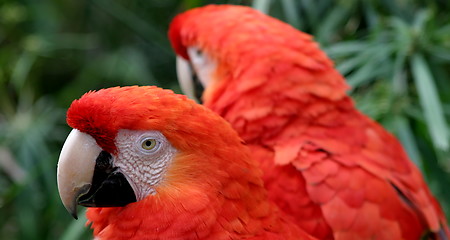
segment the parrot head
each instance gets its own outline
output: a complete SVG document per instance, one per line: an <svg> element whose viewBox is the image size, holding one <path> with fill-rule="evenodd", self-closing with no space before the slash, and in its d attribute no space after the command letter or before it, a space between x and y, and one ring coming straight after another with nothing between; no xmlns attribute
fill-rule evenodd
<svg viewBox="0 0 450 240"><path fill-rule="evenodd" d="M181 88L185 94L194 99L201 94L203 103L208 106L212 102L234 102L257 92L261 98L282 94L307 99L311 96L335 100L343 98L348 87L344 79L333 67L333 63L312 39L310 35L301 32L289 25L249 7L228 5L210 5L187 11L177 16L172 21L168 34L173 48L177 55L177 70ZM202 93L196 92L199 84L206 90ZM192 74L197 75L198 81L193 81ZM270 88L261 88L270 84Z"/></svg>
<svg viewBox="0 0 450 240"><path fill-rule="evenodd" d="M213 197L233 174L257 166L248 160L249 154L238 136L225 121L215 114L182 95L177 95L170 91L154 87L118 87L89 92L73 102L67 112L67 122L73 129L67 138L60 155L57 172L58 188L63 203L67 210L76 218L76 205L91 207L123 207L142 200L152 198L159 203L166 201L167 205L183 202L183 208L187 208L189 192L211 193ZM244 178L262 186L259 170L253 171Z"/></svg>

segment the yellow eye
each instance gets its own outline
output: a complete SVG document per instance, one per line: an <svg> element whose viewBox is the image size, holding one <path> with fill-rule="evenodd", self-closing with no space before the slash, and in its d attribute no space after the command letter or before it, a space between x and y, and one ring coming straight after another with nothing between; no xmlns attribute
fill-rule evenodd
<svg viewBox="0 0 450 240"><path fill-rule="evenodd" d="M145 139L142 141L142 145L141 145L143 149L148 150L153 150L157 145L157 141L154 139Z"/></svg>

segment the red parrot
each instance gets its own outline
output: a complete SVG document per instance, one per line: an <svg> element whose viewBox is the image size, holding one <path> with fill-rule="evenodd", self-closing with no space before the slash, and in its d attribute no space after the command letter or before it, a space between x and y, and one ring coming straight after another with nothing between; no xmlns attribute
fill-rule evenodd
<svg viewBox="0 0 450 240"><path fill-rule="evenodd" d="M314 239L287 218L268 198L261 178L262 172L251 158L249 150L228 123L210 110L181 95L155 87L135 87L110 88L88 93L72 103L67 113L67 122L73 129L63 146L58 164L58 187L63 204L76 219L76 208L77 204L89 207L87 217L94 231L95 239L101 240L192 239L204 239L219 240L223 239L280 240Z"/></svg>
<svg viewBox="0 0 450 240"><path fill-rule="evenodd" d="M195 85L189 78L187 62L194 69L200 84L205 90L202 96L203 104L229 121L250 148L253 158L259 162L264 172L263 178L270 198L302 228L319 239L349 240L354 239L448 239L449 234L444 213L427 186L420 171L410 160L398 140L381 126L357 110L352 99L345 93L349 88L343 77L334 67L333 63L310 36L285 23L245 6L210 5L188 11L175 17L170 26L169 35L172 45L178 56L178 69L182 87L189 96L194 96Z"/></svg>

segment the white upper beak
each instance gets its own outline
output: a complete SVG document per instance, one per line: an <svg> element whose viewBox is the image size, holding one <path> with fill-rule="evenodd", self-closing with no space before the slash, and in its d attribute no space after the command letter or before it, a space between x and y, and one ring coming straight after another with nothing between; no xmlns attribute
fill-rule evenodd
<svg viewBox="0 0 450 240"><path fill-rule="evenodd" d="M83 133L76 129L73 129L66 139L60 154L57 170L57 180L60 197L66 209L76 218L76 209L78 197L83 194L88 192L92 182L96 161L97 158L102 150L97 144L94 138L87 134Z"/></svg>
<svg viewBox="0 0 450 240"><path fill-rule="evenodd" d="M188 61L183 58L179 56L177 56L176 61L176 67L177 75L180 86L183 93L191 99L196 100L194 101L199 102L195 95L195 89L194 82L192 77L193 73L190 65Z"/></svg>

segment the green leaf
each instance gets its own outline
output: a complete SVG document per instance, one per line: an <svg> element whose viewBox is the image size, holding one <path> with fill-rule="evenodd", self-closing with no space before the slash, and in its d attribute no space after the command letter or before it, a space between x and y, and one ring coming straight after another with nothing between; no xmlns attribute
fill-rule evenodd
<svg viewBox="0 0 450 240"><path fill-rule="evenodd" d="M411 60L411 64L414 82L415 82L420 101L425 117L427 124L434 146L438 149L446 151L449 147L448 134L448 127L445 121L441 103L439 97L433 78L423 56L418 53L413 55Z"/></svg>
<svg viewBox="0 0 450 240"><path fill-rule="evenodd" d="M367 22L368 28L372 29L378 25L382 16L376 12L375 5L374 1L363 1L365 2L361 2L362 8L364 12L363 16L366 22Z"/></svg>
<svg viewBox="0 0 450 240"><path fill-rule="evenodd" d="M407 57L407 49L404 48L397 51L394 63L393 70L393 79L392 83L394 91L397 95L402 95L407 94L407 90L408 90L406 75L405 70L405 65Z"/></svg>
<svg viewBox="0 0 450 240"><path fill-rule="evenodd" d="M305 20L303 21L307 21L309 23L317 24L318 22L318 17L320 8L316 5L321 1L309 0L302 0L304 1L299 1L299 3L302 9L305 14L304 15Z"/></svg>
<svg viewBox="0 0 450 240"><path fill-rule="evenodd" d="M264 13L268 14L270 7L272 1L270 0L254 0L252 6L254 8Z"/></svg>
<svg viewBox="0 0 450 240"><path fill-rule="evenodd" d="M27 79L33 65L36 60L36 54L32 52L24 51L17 62L12 75L12 82L16 88L16 90L21 90L23 87Z"/></svg>
<svg viewBox="0 0 450 240"><path fill-rule="evenodd" d="M418 34L422 33L426 23L430 16L430 12L426 10L420 10L416 15L412 24L414 31Z"/></svg>
<svg viewBox="0 0 450 240"><path fill-rule="evenodd" d="M138 35L139 34L150 43L154 44L160 48L162 53L168 54L172 54L166 36L156 29L156 27L140 18L134 13L130 11L116 1L100 0L93 0L94 3L101 9L110 14L125 24L131 29L135 31Z"/></svg>
<svg viewBox="0 0 450 240"><path fill-rule="evenodd" d="M359 41L348 41L337 43L336 43L325 48L324 49L324 50L330 57L335 58L350 56L352 56L356 53L360 52L368 48L369 47L369 43L365 41L357 40Z"/></svg>
<svg viewBox="0 0 450 240"><path fill-rule="evenodd" d="M322 19L320 27L316 32L315 36L317 40L321 43L325 43L330 42L333 36L338 34L335 30L345 22L345 20L349 18L349 9L342 7L340 8L335 8L328 12L326 16Z"/></svg>
<svg viewBox="0 0 450 240"><path fill-rule="evenodd" d="M300 28L301 24L301 20L300 13L301 12L297 11L296 1L292 0L281 0L281 2L283 9L285 15L286 15L288 23L293 26L297 28Z"/></svg>
<svg viewBox="0 0 450 240"><path fill-rule="evenodd" d="M433 45L429 45L426 50L431 54L438 58L439 58L445 61L450 61L450 48L438 46Z"/></svg>
<svg viewBox="0 0 450 240"><path fill-rule="evenodd" d="M401 142L411 160L421 169L423 168L422 163L420 152L414 137L414 134L409 125L406 118L404 116L396 115L395 115L392 120L393 121L393 125L395 129L394 132L397 136Z"/></svg>
<svg viewBox="0 0 450 240"><path fill-rule="evenodd" d="M354 87L356 87L368 81L373 80L377 77L389 72L390 68L390 64L386 65L389 61L389 56L393 48L390 45L378 44L366 48L359 53L356 53L353 57L338 64L337 68L341 73L347 77L348 83Z"/></svg>
<svg viewBox="0 0 450 240"><path fill-rule="evenodd" d="M355 88L371 80L375 80L375 78L383 73L387 72L386 69L380 68L379 64L375 64L372 60L359 68L353 73L347 76L347 80L349 84L350 85L354 88Z"/></svg>
<svg viewBox="0 0 450 240"><path fill-rule="evenodd" d="M411 30L411 26L407 24L404 20L397 17L394 17L389 20L389 24L392 25L393 29L398 50L407 51L412 47L413 39L413 35Z"/></svg>

